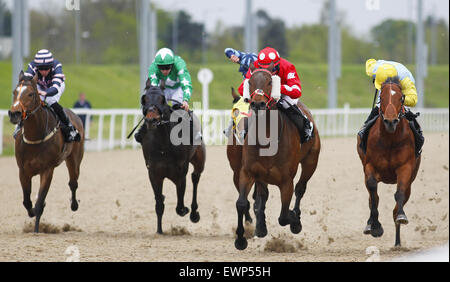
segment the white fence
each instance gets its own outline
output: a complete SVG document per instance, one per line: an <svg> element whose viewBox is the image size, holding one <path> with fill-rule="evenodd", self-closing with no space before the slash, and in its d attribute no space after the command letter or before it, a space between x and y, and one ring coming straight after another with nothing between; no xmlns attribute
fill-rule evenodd
<svg viewBox="0 0 450 282"><path fill-rule="evenodd" d="M141 118L142 112L138 109L73 109L76 114L86 114L86 126L85 131L87 151L98 151L129 147L134 148L139 147L132 136L130 139L125 138ZM370 110L366 108L354 109L347 107L336 109L321 109L311 110L321 136L348 136L355 135L369 114ZM206 112L203 129L203 137L207 145L225 145L227 141L226 137L222 133L229 121L230 117L230 110L209 110ZM444 132L449 130L449 108L438 109L414 109L414 112L419 111L421 114L418 120L425 132ZM3 152L4 140L10 140L12 144L12 135L13 129L10 125L11 131L5 132L5 124L9 122L7 110L0 110L0 152L0 156ZM202 119L202 111L199 110L194 112ZM89 122L92 116L93 120Z"/></svg>

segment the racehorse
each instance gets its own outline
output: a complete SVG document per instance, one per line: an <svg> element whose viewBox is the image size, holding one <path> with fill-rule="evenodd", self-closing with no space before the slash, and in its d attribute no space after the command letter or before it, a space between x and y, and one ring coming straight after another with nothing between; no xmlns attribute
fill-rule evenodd
<svg viewBox="0 0 450 282"><path fill-rule="evenodd" d="M78 210L78 202L76 198L76 191L78 187L78 179L80 171L80 166L84 152L84 131L81 119L70 110L65 108L67 116L80 134L81 138L80 142L65 143L63 135L60 129L61 124L54 113L48 107L44 106L39 97L37 86L37 75L33 78L27 78L22 71L19 76L19 82L14 92L14 101L8 113L10 120L14 125L23 122L23 130L16 136L15 143L15 155L19 171L19 176L23 192L24 199L23 204L27 211L30 218L36 216L34 232L39 233L39 223L45 207L45 199L51 184L54 169L65 160L69 175L69 186L72 192L71 205L72 212ZM37 200L33 209L30 197L31 191L32 177L39 174L40 176L40 187Z"/></svg>
<svg viewBox="0 0 450 282"><path fill-rule="evenodd" d="M178 110L174 111L167 103L164 95L160 87L147 85L145 94L141 98L141 103L145 118L145 125L147 129L143 137L142 146L143 153L147 168L150 181L153 189L156 202L155 208L157 216L157 233L163 234L162 227L162 218L164 210L164 196L162 192L164 178L168 178L176 185L177 195L177 201L176 212L179 216L183 216L189 213L189 208L184 206L184 197L186 186L186 177L190 162L193 166L194 170L191 176L193 184L193 195L190 218L192 222L197 223L200 219L200 214L198 213L197 194L197 189L200 177L204 169L206 154L205 145L202 141L197 144L190 142L187 144L174 144L172 141L173 131L178 125L178 120L172 121L171 116L178 113L187 114L184 110ZM199 122L195 115L192 115L194 120L194 128L199 127Z"/></svg>
<svg viewBox="0 0 450 282"><path fill-rule="evenodd" d="M277 136L269 136L269 138L277 138L278 150L271 156L261 154L261 150L266 148L259 136L259 122L266 122L266 136L272 134L270 128L274 124L270 123L271 112L278 109L276 101L271 97L272 91L272 77L273 63L266 69L257 69L251 64L252 75L248 82L249 93L251 93L250 106L253 115L261 115L253 122L249 122L247 135L242 146L242 165L239 175L239 195L236 205L238 217L237 237L235 241L235 247L240 250L246 249L248 243L244 236L243 216L249 204L247 197L254 182L270 184L278 186L280 190L282 207L278 221L281 226L290 225L291 233L298 234L302 228L300 218L300 202L306 190L307 183L315 171L317 166L320 149L320 140L316 125L314 128L313 138L301 145L299 132L296 127L280 109L274 113L277 118L278 127ZM266 226L258 221L265 218L264 209L257 209L255 234L265 235L268 230L258 230ZM293 210L288 210L294 189L293 180L297 172L299 162L303 166L300 178L295 187L296 200ZM256 201L260 207L265 207L268 196L263 189L256 189ZM298 106L306 113L310 121L314 122L312 117L305 105L299 102ZM252 132L256 132L256 144L248 143Z"/></svg>
<svg viewBox="0 0 450 282"><path fill-rule="evenodd" d="M233 182L238 192L239 192L239 175L242 165L242 146L239 135L246 127L248 113L247 105L249 104L243 106L244 109L239 109L239 103L242 108L242 98L236 93L232 87L233 106L234 104L232 113L234 122L234 128L232 134L230 134L227 146L227 157L229 161L231 169L233 170ZM267 183L255 182L255 187L253 195L253 199L256 200L256 190L259 189L268 197ZM258 222L261 226L255 230L258 237L263 237L267 234L267 230L265 226L265 219L261 218ZM264 210L266 206L262 206L262 201L255 201L254 206L254 214L264 215L264 213L258 213L258 209ZM249 212L250 208L249 204L244 215L245 217L245 221L251 223L253 221ZM241 116L241 118L237 117Z"/></svg>
<svg viewBox="0 0 450 282"><path fill-rule="evenodd" d="M378 219L378 208L379 198L377 192L377 183L382 182L388 184L397 184L397 190L394 196L396 203L393 213L393 217L396 228L395 246L400 246L400 225L409 223L404 211L404 206L407 202L410 196L412 183L415 179L421 162L421 154L416 157L415 150L415 141L413 133L410 128L408 121L404 116L405 111L404 104L404 98L398 77L390 77L382 84L380 96L380 115L370 131L368 137L366 154L359 145L361 141L359 135L357 138L357 151L361 160L365 177L365 182L369 195L369 200L370 216L363 233L370 234L374 237L378 237L382 236L384 231L381 224Z"/></svg>

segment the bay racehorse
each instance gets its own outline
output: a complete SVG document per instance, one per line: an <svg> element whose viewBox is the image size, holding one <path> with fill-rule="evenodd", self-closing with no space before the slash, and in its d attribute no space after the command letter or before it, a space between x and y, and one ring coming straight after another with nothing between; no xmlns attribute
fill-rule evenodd
<svg viewBox="0 0 450 282"><path fill-rule="evenodd" d="M247 197L253 184L257 182L279 186L282 207L278 221L281 226L290 225L291 233L298 234L302 228L300 218L300 202L306 190L307 183L315 171L317 166L320 149L320 140L316 125L314 131L312 139L305 143L301 144L299 132L294 123L290 121L285 113L278 109L276 101L271 97L273 64L266 69L257 69L251 65L252 76L249 80L250 106L255 119L249 122L247 135L242 146L242 164L239 176L239 195L236 205L238 217L237 236L235 243L235 247L240 250L246 249L248 243L244 236L243 216L249 205ZM265 223L258 222L265 219L264 209L257 209L256 220L256 229L255 233L263 235L267 234ZM293 210L288 210L294 190L294 178L297 172L299 163L301 163L302 169L300 178L295 187L296 200ZM262 189L256 189L256 203L261 207L265 207L267 199L267 193ZM273 144L269 143L269 148L263 137L267 137L276 143L277 151L269 153ZM310 121L314 122L312 117L305 105L299 102L298 106L306 113ZM265 130L260 128L260 123L265 124ZM274 126L278 129L274 132L270 129ZM272 116L276 117L274 122Z"/></svg>
<svg viewBox="0 0 450 282"><path fill-rule="evenodd" d="M378 209L379 198L377 192L377 186L379 182L390 184L397 184L397 190L394 196L396 203L393 213L393 217L396 228L395 246L400 246L400 225L409 223L404 210L404 206L407 202L410 196L412 183L415 179L421 162L421 155L415 155L415 141L413 132L410 128L408 120L404 117L405 109L403 104L404 98L398 77L388 78L382 85L380 96L380 115L368 134L367 147L366 154L360 147L361 138L357 136L357 151L361 160L365 177L365 182L369 195L369 199L370 217L364 230L364 234L370 234L374 237L378 237L382 236L384 231L381 224L378 219L379 214Z"/></svg>
<svg viewBox="0 0 450 282"><path fill-rule="evenodd" d="M200 177L204 169L206 156L205 145L202 140L194 140L199 133L200 129L199 122L195 115L192 114L194 132L188 136L187 142L178 144L173 140L179 137L176 130L180 125L178 117L185 115L182 119L181 124L187 120L184 127L190 127L188 113L183 110L173 110L167 103L164 95L160 87L147 85L145 93L141 98L141 103L145 120L146 129L143 137L142 146L143 153L147 168L149 177L154 193L156 203L155 208L157 216L157 233L162 234L162 219L164 208L163 182L166 177L176 185L177 197L176 213L181 217L189 213L189 208L184 206L184 198L186 187L186 176L188 172L189 163L193 164L194 170L191 176L193 184L193 194L190 217L191 221L195 223L201 219L198 211L197 194L197 190Z"/></svg>
<svg viewBox="0 0 450 282"><path fill-rule="evenodd" d="M233 129L228 139L227 148L227 157L231 168L233 172L233 182L237 191L239 192L239 176L242 166L242 134L247 126L245 125L248 121L247 117L249 116L248 109L249 111L249 106L240 95L236 94L232 87L233 106L232 115L234 123ZM256 190L261 189L262 194L268 197L267 184L256 181L253 195L253 199L256 200ZM268 233L265 227L265 219L261 218L258 222L262 227L255 230L257 237L263 237ZM264 216L264 212L258 214L258 209L264 211L265 207L265 201L255 201L254 206L254 211L255 215L259 214L260 216ZM253 221L249 212L250 208L250 203L245 213L245 221L251 223Z"/></svg>
<svg viewBox="0 0 450 282"><path fill-rule="evenodd" d="M76 198L76 191L78 187L78 180L80 172L80 166L84 152L84 130L80 118L68 109L64 109L68 117L80 134L81 138L80 142L65 143L63 135L60 126L60 122L52 111L41 102L38 92L37 85L37 75L33 78L28 78L21 72L19 76L19 82L14 91L14 99L13 104L8 112L11 123L16 124L23 121L23 130L16 136L15 143L15 155L19 171L19 177L23 192L23 203L30 217L36 217L34 232L39 232L39 223L45 207L45 199L49 190L55 168L65 161L69 174L69 186L72 192L71 205L72 212L78 210L78 202ZM36 203L34 209L30 198L32 179L35 175L40 175L40 186Z"/></svg>

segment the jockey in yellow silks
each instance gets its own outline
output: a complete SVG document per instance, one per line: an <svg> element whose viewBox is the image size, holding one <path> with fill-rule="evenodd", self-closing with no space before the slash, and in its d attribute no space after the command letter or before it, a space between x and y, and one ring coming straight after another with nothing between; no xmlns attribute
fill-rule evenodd
<svg viewBox="0 0 450 282"><path fill-rule="evenodd" d="M366 61L366 74L370 77L374 79L374 84L379 94L380 92L382 83L384 83L388 77L393 77L398 76L401 84L402 92L405 96L404 105L410 107L414 107L417 103L418 99L417 92L415 85L415 80L413 76L409 70L403 65L397 62L380 60L376 61L375 59L370 59Z"/></svg>
<svg viewBox="0 0 450 282"><path fill-rule="evenodd" d="M415 85L415 80L411 72L402 64L392 61L370 59L366 61L366 74L373 79L374 86L377 90L378 99L377 100L377 105L372 110L369 116L358 134L362 140L361 145L365 151L366 142L369 131L371 127L375 122L379 115L379 96L382 84L390 77L398 77L399 79L403 94L405 98L404 101L404 105L408 107L413 107L417 104L418 98L417 91ZM422 131L416 120L417 115L413 113L407 108L405 108L405 116L410 122L410 126L415 136L416 146L416 153L420 155L422 146L424 142Z"/></svg>

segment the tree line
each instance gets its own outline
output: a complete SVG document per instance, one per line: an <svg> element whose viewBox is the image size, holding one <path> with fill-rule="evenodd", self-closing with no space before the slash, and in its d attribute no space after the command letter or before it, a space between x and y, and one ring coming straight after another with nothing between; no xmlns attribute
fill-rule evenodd
<svg viewBox="0 0 450 282"><path fill-rule="evenodd" d="M136 64L139 60L137 14L137 0L98 0L96 1L81 1L81 62L89 64ZM206 32L204 24L195 20L186 11L179 11L177 17L178 36L175 47L172 37L174 13L154 7L157 11L158 48L165 47L176 48L177 53L190 63L218 63L224 61L224 47L232 47L238 49L243 47L243 26L226 27L219 21L212 32ZM372 28L368 37L357 36L345 22L345 14L338 16L341 29L342 64L362 64L369 57L380 58L407 63L414 63L415 51L415 23L404 20L389 19ZM328 33L326 9L326 3L321 11L321 18L319 23L288 28L281 18L272 18L264 9L256 12L259 22L259 47L271 46L277 48L282 56L296 62L311 63L326 63ZM31 53L42 48L51 49L56 56L66 63L75 63L75 17L73 13L64 9L58 11L50 10L31 10L30 15L30 43ZM425 20L425 36L429 51L435 46L435 64L449 64L449 32L447 23L442 19L435 21L431 18ZM0 36L11 36L11 13L4 4L4 0L0 0Z"/></svg>

